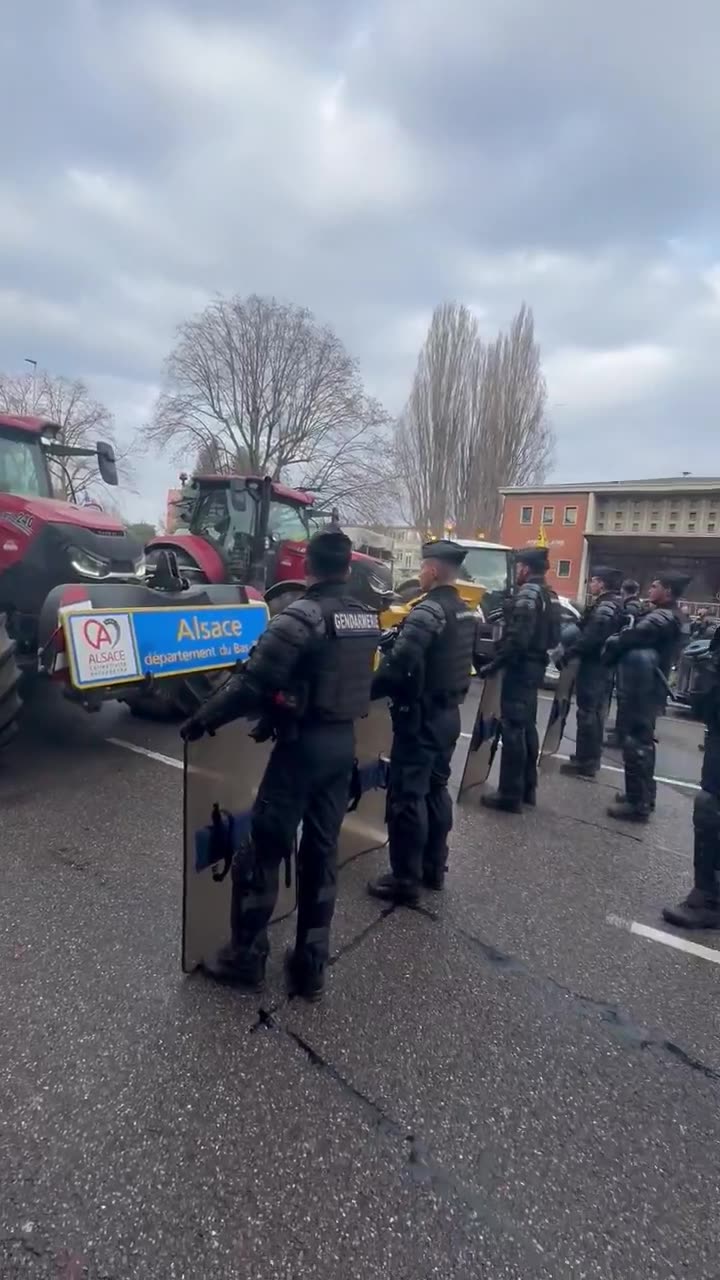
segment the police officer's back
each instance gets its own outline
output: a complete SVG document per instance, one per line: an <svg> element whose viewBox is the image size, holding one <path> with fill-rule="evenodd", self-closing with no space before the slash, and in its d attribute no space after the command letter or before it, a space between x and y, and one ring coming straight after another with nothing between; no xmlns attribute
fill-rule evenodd
<svg viewBox="0 0 720 1280"><path fill-rule="evenodd" d="M262 983L269 948L267 930L277 896L280 863L290 856L300 821L302 834L298 857L298 910L296 948L290 960L291 978L300 993L315 999L322 990L335 897L337 841L348 800L354 760L354 720L368 712L374 658L380 633L377 616L349 596L346 585L352 550L350 540L339 530L322 530L309 541L307 555L308 586L305 595L274 616L244 668L183 727L188 739L215 729L239 716L262 716L260 730L277 739L252 811L251 845L233 858L232 938L209 969L215 976L257 990Z"/></svg>
<svg viewBox="0 0 720 1280"><path fill-rule="evenodd" d="M619 664L624 701L625 733L623 743L625 790L607 810L611 817L646 823L654 806L655 726L657 715L665 705L666 692L661 677L667 679L682 642L682 616L677 602L689 579L687 575L670 572L658 576L652 584L649 595L651 607L640 616L632 627L626 627L606 642L605 659L611 664Z"/></svg>
<svg viewBox="0 0 720 1280"><path fill-rule="evenodd" d="M602 658L604 645L608 638L620 630L625 621L624 605L619 592L622 576L619 570L603 566L594 570L589 584L593 602L584 612L576 641L566 652L565 661L580 658L575 687L577 705L576 751L572 760L562 765L560 771L565 774L590 778L595 776L601 766L604 726L609 702L612 679Z"/></svg>
<svg viewBox="0 0 720 1280"><path fill-rule="evenodd" d="M644 612L645 607L639 595L640 589L639 583L633 579L626 579L622 582L620 595L622 606L622 625L631 627ZM615 669L616 720L615 724L607 727L607 735L605 739L605 745L609 747L621 747L624 737L625 730L624 721L624 691L622 685L620 668Z"/></svg>
<svg viewBox="0 0 720 1280"><path fill-rule="evenodd" d="M411 904L418 899L420 886L442 889L447 856L447 838L452 826L452 803L447 789L453 752L460 732L460 708L470 684L477 615L463 601L453 583L466 551L450 540L438 540L423 545L420 581L426 596L409 612L392 647L384 654L373 685L373 696L391 698L394 735L391 755L388 806L390 873L372 881L368 887L374 897Z"/></svg>
<svg viewBox="0 0 720 1280"><path fill-rule="evenodd" d="M536 801L537 765L539 742L536 724L538 691L542 684L550 650L555 648L560 638L560 606L556 595L545 583L548 561L546 548L530 547L516 552L517 589L511 601L502 636L493 660L479 672L486 678L502 670L501 711L501 729L502 747L498 793L482 795L481 800L485 807L508 812L520 812L524 803L534 805Z"/></svg>

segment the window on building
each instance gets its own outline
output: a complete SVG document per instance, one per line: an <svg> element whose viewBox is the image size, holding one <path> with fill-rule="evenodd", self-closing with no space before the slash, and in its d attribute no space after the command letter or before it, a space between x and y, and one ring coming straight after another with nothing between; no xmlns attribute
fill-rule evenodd
<svg viewBox="0 0 720 1280"><path fill-rule="evenodd" d="M632 526L632 530L634 531L638 531L640 527L639 521L633 521Z"/></svg>
<svg viewBox="0 0 720 1280"><path fill-rule="evenodd" d="M569 578L571 574L571 560L562 559L557 562L557 575L558 579L563 578Z"/></svg>
<svg viewBox="0 0 720 1280"><path fill-rule="evenodd" d="M693 532L696 528L696 523L694 520L688 522L688 530Z"/></svg>
<svg viewBox="0 0 720 1280"><path fill-rule="evenodd" d="M521 508L520 523L526 525L531 524L533 519L533 508L530 506L525 506Z"/></svg>
<svg viewBox="0 0 720 1280"><path fill-rule="evenodd" d="M624 520L621 515L620 517L615 519L614 524L614 530L621 530L624 525Z"/></svg>
<svg viewBox="0 0 720 1280"><path fill-rule="evenodd" d="M696 520L697 516L697 511L689 511L688 516L689 520L693 521Z"/></svg>
<svg viewBox="0 0 720 1280"><path fill-rule="evenodd" d="M716 525L714 521L710 522L708 522L707 528L709 533L710 532L714 532L716 528Z"/></svg>
<svg viewBox="0 0 720 1280"><path fill-rule="evenodd" d="M676 510L671 510L670 513L670 520L677 520L678 515L678 511Z"/></svg>
<svg viewBox="0 0 720 1280"><path fill-rule="evenodd" d="M555 510L554 506L545 506L542 510L542 523L545 524L550 525L554 523Z"/></svg>
<svg viewBox="0 0 720 1280"><path fill-rule="evenodd" d="M568 506L564 508L563 523L565 525L577 525L577 520L578 510L577 506Z"/></svg>
<svg viewBox="0 0 720 1280"><path fill-rule="evenodd" d="M621 510L616 510L615 514L615 518L618 519L622 519L623 517L623 511Z"/></svg>
<svg viewBox="0 0 720 1280"><path fill-rule="evenodd" d="M658 526L656 521L652 521L650 524L650 530L653 531L657 531Z"/></svg>
<svg viewBox="0 0 720 1280"><path fill-rule="evenodd" d="M676 521L672 521L668 523L668 530L671 531L675 531L676 529Z"/></svg>

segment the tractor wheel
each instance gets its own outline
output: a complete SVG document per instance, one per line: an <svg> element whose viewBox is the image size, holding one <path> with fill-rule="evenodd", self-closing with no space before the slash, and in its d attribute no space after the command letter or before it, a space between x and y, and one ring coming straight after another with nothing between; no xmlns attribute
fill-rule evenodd
<svg viewBox="0 0 720 1280"><path fill-rule="evenodd" d="M15 657L15 643L10 637L7 630L4 615L0 615L0 750L8 745L15 735L18 727L18 718L22 705L19 691L21 672Z"/></svg>

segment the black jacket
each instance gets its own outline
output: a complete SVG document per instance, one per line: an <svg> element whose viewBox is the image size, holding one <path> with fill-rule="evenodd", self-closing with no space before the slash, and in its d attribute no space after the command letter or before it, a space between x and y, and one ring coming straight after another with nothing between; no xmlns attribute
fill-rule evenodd
<svg viewBox="0 0 720 1280"><path fill-rule="evenodd" d="M387 696L396 701L411 703L425 696L457 705L462 702L470 684L477 616L466 604L454 586L441 586L432 589L407 615L390 649L384 653L373 683L372 698Z"/></svg>
<svg viewBox="0 0 720 1280"><path fill-rule="evenodd" d="M532 576L519 587L509 602L502 636L498 644L495 656L490 666L494 668L511 668L526 663L546 667L549 651L557 646L560 640L561 611L557 595L545 583L542 577Z"/></svg>
<svg viewBox="0 0 720 1280"><path fill-rule="evenodd" d="M273 712L291 716L298 701L297 720L350 721L368 711L373 661L381 633L376 615L348 595L344 582L322 582L309 587L306 593L272 618L243 668L203 705L197 717L207 729L215 729L238 717Z"/></svg>
<svg viewBox="0 0 720 1280"><path fill-rule="evenodd" d="M656 654L658 668L667 676L677 656L681 644L682 632L681 618L678 609L666 606L652 608L639 617L632 628L626 628L610 638L607 644L604 657L611 662L622 661L623 654L635 649L653 650Z"/></svg>
<svg viewBox="0 0 720 1280"><path fill-rule="evenodd" d="M585 610L580 625L580 633L567 657L578 657L584 662L595 662L599 664L604 646L609 637L619 631L625 623L623 602L616 593L606 592L597 597L593 604Z"/></svg>

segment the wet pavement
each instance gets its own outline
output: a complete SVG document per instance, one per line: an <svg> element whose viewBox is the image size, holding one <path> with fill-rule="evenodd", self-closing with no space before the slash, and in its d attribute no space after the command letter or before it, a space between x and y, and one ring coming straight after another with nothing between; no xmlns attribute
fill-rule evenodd
<svg viewBox="0 0 720 1280"><path fill-rule="evenodd" d="M268 986L262 997L242 997L180 972L181 829L179 747L175 728L140 724L118 707L87 718L67 706L35 707L14 758L0 770L0 808L4 870L0 918L0 1277L184 1280L427 1278L710 1277L719 1275L720 1020L717 1016L720 936L693 936L708 956L672 948L684 938L661 924L660 908L687 890L691 867L691 809L700 768L700 726L671 716L661 722L658 772L674 781L659 788L658 814L646 829L614 823L604 812L619 779L614 754L594 783L544 773L538 809L517 817L480 811L475 800L458 807L447 890L425 898L419 911L383 909L364 895L365 880L385 863L382 852L361 858L341 870L334 959L324 1003L313 1008L284 996L281 960L293 922L275 926Z"/></svg>

